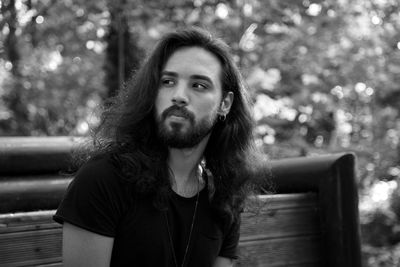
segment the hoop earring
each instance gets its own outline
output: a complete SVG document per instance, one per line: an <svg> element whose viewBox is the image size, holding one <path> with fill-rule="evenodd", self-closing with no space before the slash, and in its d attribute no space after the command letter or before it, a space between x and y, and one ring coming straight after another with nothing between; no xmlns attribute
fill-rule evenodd
<svg viewBox="0 0 400 267"><path fill-rule="evenodd" d="M224 122L226 119L226 114L223 114L219 116L219 120L222 122Z"/></svg>

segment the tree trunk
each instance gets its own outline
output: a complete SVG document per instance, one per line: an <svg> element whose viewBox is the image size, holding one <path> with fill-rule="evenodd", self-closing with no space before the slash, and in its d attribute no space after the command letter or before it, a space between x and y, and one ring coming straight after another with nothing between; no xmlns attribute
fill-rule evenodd
<svg viewBox="0 0 400 267"><path fill-rule="evenodd" d="M2 12L4 14L9 14L7 22L8 27L9 31L7 36L5 39L5 48L7 56L7 59L11 62L12 66L11 72L13 76L20 77L19 66L20 57L17 44L16 29L17 19L15 5L15 0L3 1Z"/></svg>
<svg viewBox="0 0 400 267"><path fill-rule="evenodd" d="M140 49L134 41L130 32L126 12L126 0L120 0L119 2L115 3L111 1L108 6L109 8L111 20L108 33L106 37L107 46L106 53L106 60L104 68L106 73L105 78L105 83L108 90L107 97L111 97L117 94L117 91L123 86L125 81L130 78L131 73L138 68L140 60L142 56L142 49Z"/></svg>

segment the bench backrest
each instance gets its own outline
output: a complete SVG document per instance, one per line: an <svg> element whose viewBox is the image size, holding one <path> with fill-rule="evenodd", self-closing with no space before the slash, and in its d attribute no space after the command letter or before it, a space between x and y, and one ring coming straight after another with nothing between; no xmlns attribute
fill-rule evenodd
<svg viewBox="0 0 400 267"><path fill-rule="evenodd" d="M357 190L354 172L355 158L353 154L337 154L306 158L296 158L274 161L270 163L276 190L276 195L260 196L266 203L259 215L247 213L242 214L241 236L239 245L241 256L237 266L298 266L361 267L361 261ZM0 266L17 266L36 265L61 266L61 227L52 221L51 217L59 203L71 178L60 174L60 170L65 169L69 162L69 154L76 145L78 139L71 137L57 137L55 138L0 138Z"/></svg>

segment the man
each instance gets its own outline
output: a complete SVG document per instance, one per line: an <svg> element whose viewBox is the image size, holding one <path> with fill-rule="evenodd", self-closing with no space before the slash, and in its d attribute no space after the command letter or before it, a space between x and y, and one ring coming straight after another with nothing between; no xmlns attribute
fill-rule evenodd
<svg viewBox="0 0 400 267"><path fill-rule="evenodd" d="M58 222L63 223L63 266L212 266L216 267L231 266L238 256L237 251L239 236L240 216L244 201L260 176L265 174L253 146L252 134L253 122L241 77L224 43L201 29L189 29L165 35L142 67L103 114L102 121L94 137L94 146L73 180L54 218Z"/></svg>

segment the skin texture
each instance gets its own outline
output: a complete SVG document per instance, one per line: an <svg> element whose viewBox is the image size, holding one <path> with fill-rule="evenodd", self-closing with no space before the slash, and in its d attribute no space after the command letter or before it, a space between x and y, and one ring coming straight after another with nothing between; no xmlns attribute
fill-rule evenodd
<svg viewBox="0 0 400 267"><path fill-rule="evenodd" d="M223 95L220 78L221 66L217 58L206 50L197 47L181 48L171 55L164 68L160 87L155 101L156 119L168 134L184 137L193 133L199 125L204 126L207 130L211 130L219 115L226 115L229 111L233 101L233 93L229 92ZM114 239L110 237L102 236L64 222L63 231L63 254L64 266L94 266L98 267L109 266ZM172 180L173 190L185 197L190 197L197 194L198 184L195 174L210 135L208 131L195 146L181 148L169 147L168 163L173 175ZM162 113L172 106L178 106L186 109L193 119L190 119L178 112L169 115L162 119ZM226 267L233 266L233 260L219 256L212 267Z"/></svg>
<svg viewBox="0 0 400 267"><path fill-rule="evenodd" d="M101 267L105 267L110 265L111 255L114 238L103 236L86 230L65 222L63 226L63 266L68 267L94 266Z"/></svg>
<svg viewBox="0 0 400 267"><path fill-rule="evenodd" d="M166 134L176 138L187 139L187 135L193 135L202 132L198 141L202 140L210 131L216 120L222 98L222 92L220 78L221 67L217 58L202 48L192 47L181 49L175 52L168 60L162 72L161 83L155 103L157 120L160 126ZM162 113L172 108L179 109L174 112L170 112L164 119L160 118ZM193 147L197 142L179 148ZM178 110L184 110L188 115L184 113Z"/></svg>
<svg viewBox="0 0 400 267"><path fill-rule="evenodd" d="M167 62L162 72L161 83L155 102L156 116L158 121L168 134L175 136L184 136L192 133L202 127L208 129L208 134L202 137L200 142L190 147L179 148L173 147L169 147L169 155L168 162L175 178L172 182L173 188L178 194L181 192L194 192L191 194L182 195L188 197L197 193L191 189L196 188L197 184L195 177L196 167L201 158L208 140L212 127L216 121L218 115L226 114L229 112L233 99L233 94L230 92L223 97L220 75L221 71L221 66L218 60L214 55L202 48L196 47L189 47L180 49L173 53ZM163 121L160 117L167 110L172 106L177 106L184 109L193 116L193 121L178 113L167 116Z"/></svg>

